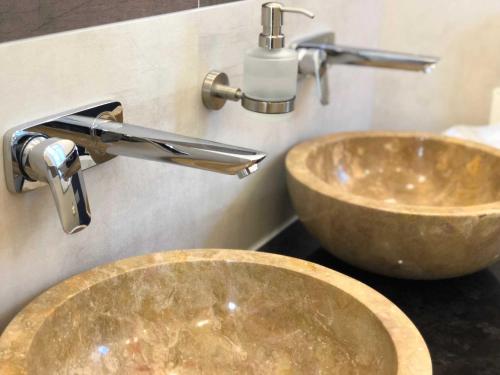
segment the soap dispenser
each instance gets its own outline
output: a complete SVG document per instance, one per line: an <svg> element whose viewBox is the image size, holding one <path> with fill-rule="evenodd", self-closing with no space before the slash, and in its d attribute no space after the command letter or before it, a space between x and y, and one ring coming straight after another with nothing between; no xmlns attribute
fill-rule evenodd
<svg viewBox="0 0 500 375"><path fill-rule="evenodd" d="M294 48L285 48L285 38L281 29L284 21L283 16L284 12L302 14L314 19L314 14L304 9L286 7L282 4L277 2L263 3L261 21L263 29L259 37L259 46L247 52L244 57L244 69L243 90L237 87L230 86L228 75L223 72L215 70L209 71L202 82L201 98L205 108L212 110L220 110L228 100L236 102L240 101L243 108L250 111L265 114L283 114L293 112L294 106L298 75L298 54Z"/></svg>
<svg viewBox="0 0 500 375"><path fill-rule="evenodd" d="M293 49L285 47L285 37L282 30L285 12L302 14L314 19L314 14L304 9L287 7L277 2L269 2L262 5L262 17L261 21L263 29L259 37L259 46L246 52L244 60L244 77L243 90L245 97L258 101L271 102L280 102L293 101L296 94L298 70L298 53Z"/></svg>

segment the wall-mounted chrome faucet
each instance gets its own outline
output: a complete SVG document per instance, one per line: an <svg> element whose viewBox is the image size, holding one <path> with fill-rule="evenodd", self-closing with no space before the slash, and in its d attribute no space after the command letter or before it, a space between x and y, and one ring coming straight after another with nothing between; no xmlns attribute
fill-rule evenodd
<svg viewBox="0 0 500 375"><path fill-rule="evenodd" d="M428 73L432 70L439 61L438 57L424 56L361 48L343 46L335 44L335 36L333 32L324 32L292 43L291 47L297 50L299 55L299 74L315 76L316 81L321 103L325 105L329 103L329 94L328 77L326 73L328 65L336 64L374 67L394 69Z"/></svg>
<svg viewBox="0 0 500 375"><path fill-rule="evenodd" d="M84 181L81 171L111 159L118 155L177 164L220 173L244 177L256 171L260 162L265 158L265 154L255 150L208 141L123 123L123 108L119 102L102 102L47 118L24 124L9 130L4 136L4 167L7 186L12 193L19 193L35 189L46 184L50 186L64 232L75 233L89 225L91 216Z"/></svg>

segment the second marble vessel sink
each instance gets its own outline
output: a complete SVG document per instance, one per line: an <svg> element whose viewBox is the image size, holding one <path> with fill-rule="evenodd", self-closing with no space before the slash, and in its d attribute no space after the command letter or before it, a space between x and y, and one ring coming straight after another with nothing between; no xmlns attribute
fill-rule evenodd
<svg viewBox="0 0 500 375"><path fill-rule="evenodd" d="M475 272L497 261L500 256L500 151L471 142L431 134L380 132L338 133L309 141L292 148L286 158L289 190L299 217L310 231L333 254L350 263L364 269L394 277L421 279L433 279L453 277Z"/></svg>
<svg viewBox="0 0 500 375"><path fill-rule="evenodd" d="M52 288L33 301L14 319L0 338L0 371L2 375L35 374L273 374L408 374L429 375L432 371L428 350L417 329L399 309L384 297L365 285L339 273L308 262L271 254L231 250L188 250L153 254L122 260L78 275Z"/></svg>

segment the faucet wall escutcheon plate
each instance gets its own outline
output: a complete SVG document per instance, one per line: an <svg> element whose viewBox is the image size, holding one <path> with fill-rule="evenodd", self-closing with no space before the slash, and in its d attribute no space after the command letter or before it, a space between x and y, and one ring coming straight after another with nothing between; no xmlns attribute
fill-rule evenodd
<svg viewBox="0 0 500 375"><path fill-rule="evenodd" d="M115 156L95 151L91 151L92 144L90 137L92 132L91 128L80 128L78 133L73 133L68 126L61 122L61 119L67 116L76 114L93 118L108 118L118 122L123 122L123 109L121 103L116 101L105 101L101 102L67 111L23 124L8 130L3 137L4 168L7 187L12 193L18 193L33 190L46 185L45 183L28 178L18 166L22 164L21 153L24 145L28 138L41 135L51 139L52 137L72 140L77 146L81 167L81 171L111 159Z"/></svg>

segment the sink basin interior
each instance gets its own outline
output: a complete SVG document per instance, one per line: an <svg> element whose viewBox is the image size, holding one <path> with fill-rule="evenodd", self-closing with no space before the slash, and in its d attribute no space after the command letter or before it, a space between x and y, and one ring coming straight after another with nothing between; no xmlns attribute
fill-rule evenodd
<svg viewBox="0 0 500 375"><path fill-rule="evenodd" d="M412 323L389 301L368 287L346 276L310 263L272 254L230 250L192 250L152 254L128 259L97 268L69 279L44 293L17 315L0 338L0 374L132 374L253 373L294 374L317 373L340 374L401 374L410 369L420 374L430 374L431 362L425 343Z"/></svg>
<svg viewBox="0 0 500 375"><path fill-rule="evenodd" d="M342 192L391 204L399 204L422 206L467 206L487 204L500 200L500 157L481 147L468 147L463 143L424 136L420 137L400 135L365 135L340 139L323 144L311 151L306 160L308 168L320 179Z"/></svg>
<svg viewBox="0 0 500 375"><path fill-rule="evenodd" d="M157 373L172 371L178 374L207 371L211 373L281 373L293 370L298 373L335 372L341 374L354 373L387 374L396 373L397 366L394 346L388 334L376 316L347 294L327 284L301 274L260 265L229 263L197 262L155 267L127 273L98 284L70 299L54 312L37 333L30 349L29 373L38 374L86 371L93 374L104 372L117 373L134 373L142 371Z"/></svg>

